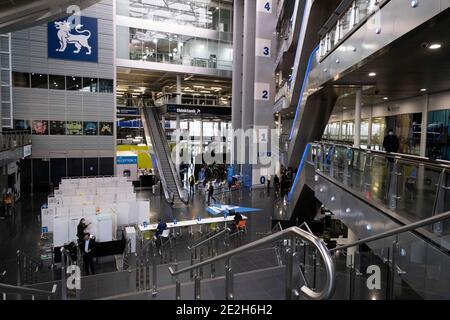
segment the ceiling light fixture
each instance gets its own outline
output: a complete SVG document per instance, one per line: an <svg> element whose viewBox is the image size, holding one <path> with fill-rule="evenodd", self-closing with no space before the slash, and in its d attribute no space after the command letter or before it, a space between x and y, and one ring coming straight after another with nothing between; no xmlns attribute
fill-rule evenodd
<svg viewBox="0 0 450 320"><path fill-rule="evenodd" d="M387 97L382 98L385 100L389 100L389 98Z"/></svg>
<svg viewBox="0 0 450 320"><path fill-rule="evenodd" d="M374 72L372 72L368 74L370 78L371 77L375 77L377 74Z"/></svg>
<svg viewBox="0 0 450 320"><path fill-rule="evenodd" d="M441 48L442 46L442 44L438 43L435 43L431 44L428 48L431 50L437 50Z"/></svg>
<svg viewBox="0 0 450 320"><path fill-rule="evenodd" d="M425 88L420 89L421 92L426 92L428 90Z"/></svg>

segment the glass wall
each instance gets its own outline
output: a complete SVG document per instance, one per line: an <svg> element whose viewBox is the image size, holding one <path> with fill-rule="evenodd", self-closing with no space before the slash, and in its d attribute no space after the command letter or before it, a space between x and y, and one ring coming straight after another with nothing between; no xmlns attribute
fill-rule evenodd
<svg viewBox="0 0 450 320"><path fill-rule="evenodd" d="M342 140L346 142L353 142L354 140L354 131L355 133L354 126L354 120L350 121L344 121L342 124Z"/></svg>
<svg viewBox="0 0 450 320"><path fill-rule="evenodd" d="M446 160L450 160L450 138L449 140L450 132L450 110L441 110L441 111L428 112L427 156L428 157L434 159Z"/></svg>
<svg viewBox="0 0 450 320"><path fill-rule="evenodd" d="M233 8L230 2L215 0L182 0L174 1L152 0L117 0L117 14L119 15L159 22L163 22L183 26L187 26L215 30L223 32L232 32L233 20Z"/></svg>
<svg viewBox="0 0 450 320"><path fill-rule="evenodd" d="M386 122L387 130L392 129L399 139L400 145L399 153L407 154L420 155L420 144L422 113L417 113L415 114L408 114L386 117Z"/></svg>
<svg viewBox="0 0 450 320"><path fill-rule="evenodd" d="M382 150L383 148L383 144L384 138L386 134L386 119L385 117L382 117L378 118L373 118L372 121L372 125L371 140L372 148L376 150Z"/></svg>
<svg viewBox="0 0 450 320"><path fill-rule="evenodd" d="M132 28L123 26L117 26L118 39L128 39L128 44L119 43L119 46L125 46L129 50L122 49L118 51L118 58L143 61L183 65L224 70L232 70L233 47L231 42L228 42L175 34L158 32L149 30Z"/></svg>

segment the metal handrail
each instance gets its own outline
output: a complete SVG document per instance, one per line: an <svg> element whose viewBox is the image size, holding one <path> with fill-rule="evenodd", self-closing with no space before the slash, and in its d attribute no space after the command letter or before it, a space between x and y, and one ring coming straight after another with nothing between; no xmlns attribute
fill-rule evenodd
<svg viewBox="0 0 450 320"><path fill-rule="evenodd" d="M168 145L165 140L165 134L162 129L161 125L156 126L162 140L162 145L164 149L167 156L169 165L171 169L172 173L177 189L178 194L181 201L185 204L189 204L189 200L184 200L183 195L182 188L179 179L179 177L175 174L177 171L174 166L170 158L170 153L168 147ZM156 113L156 109L154 107L151 111L153 112L155 120L159 119ZM157 124L159 124L158 122L157 120Z"/></svg>
<svg viewBox="0 0 450 320"><path fill-rule="evenodd" d="M171 267L168 269L172 276L177 276L214 263L219 261L228 259L232 257L252 250L258 247L281 240L287 239L291 237L297 237L314 245L322 257L323 259L326 271L326 282L325 287L321 292L316 292L304 285L300 290L310 298L315 300L326 299L333 295L335 287L335 268L329 251L323 242L317 237L297 227L292 227L285 230L254 242L232 250L221 255L209 259L192 266L176 271Z"/></svg>
<svg viewBox="0 0 450 320"><path fill-rule="evenodd" d="M162 145L167 156L167 159L172 172L173 177L178 190L177 190L180 200L186 205L190 202L182 197L182 189L178 180L179 179L174 173L176 171L170 158L170 154L167 145L164 140L165 135L160 125L158 125L157 117L156 112L154 107L153 109L148 111L153 113L153 117L156 122L156 128L161 138ZM160 161L157 161L158 170L160 171L160 178L162 182L165 187L166 198L169 203L174 204L175 193L169 188L166 180L162 172L162 166L160 165ZM142 112L142 115L145 121L144 126L146 128L151 124L148 123L146 112ZM154 137L151 129L147 130L145 129L149 134L152 141L156 141L156 137ZM141 107L144 108L149 108L151 107Z"/></svg>
<svg viewBox="0 0 450 320"><path fill-rule="evenodd" d="M0 292L16 294L20 294L41 295L45 295L50 297L55 295L56 294L57 284L53 284L52 291L47 291L38 289L34 289L26 287L21 286L17 286L6 284L0 283Z"/></svg>
<svg viewBox="0 0 450 320"><path fill-rule="evenodd" d="M191 251L208 243L216 239L222 235L227 233L231 231L229 228L225 228L225 229L217 233L211 237L207 239L202 241L199 243L192 246L189 246L187 247L189 251Z"/></svg>
<svg viewBox="0 0 450 320"><path fill-rule="evenodd" d="M433 160L429 158L412 155L396 153L389 153L385 151L381 151L373 150L358 148L348 145L337 143L332 143L320 141L315 143L311 144L313 147L316 146L324 145L349 149L356 151L360 151L377 156L377 155L386 157L387 158L410 161L419 164L423 164L436 167L440 169L445 168L450 170L450 161L442 160Z"/></svg>
<svg viewBox="0 0 450 320"><path fill-rule="evenodd" d="M411 224L390 230L379 234L374 236L359 240L351 244L346 245L329 250L330 252L334 252L354 247L366 243L384 239L389 237L398 235L406 232L413 231L420 228L449 219L450 219L450 212L446 212Z"/></svg>

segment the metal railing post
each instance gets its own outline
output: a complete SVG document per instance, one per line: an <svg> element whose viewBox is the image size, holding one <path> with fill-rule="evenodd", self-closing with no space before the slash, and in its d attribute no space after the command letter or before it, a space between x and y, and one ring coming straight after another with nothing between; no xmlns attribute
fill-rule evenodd
<svg viewBox="0 0 450 320"><path fill-rule="evenodd" d="M62 248L61 251L61 265L62 263L61 272L61 300L67 300L67 295L66 276L66 268L65 257L64 248Z"/></svg>
<svg viewBox="0 0 450 320"><path fill-rule="evenodd" d="M398 194L398 181L400 176L403 175L397 170L399 169L398 160L396 160L392 166L392 170L390 175L389 194L389 209L394 210L397 208L397 202L400 198Z"/></svg>
<svg viewBox="0 0 450 320"><path fill-rule="evenodd" d="M228 300L234 300L234 281L233 277L234 277L231 264L231 258L227 258L226 260L225 269L225 299Z"/></svg>
<svg viewBox="0 0 450 320"><path fill-rule="evenodd" d="M293 237L289 239L290 243L290 245L286 250L286 273L285 296L285 300L291 300L292 298L292 286L293 268L295 249L294 237Z"/></svg>
<svg viewBox="0 0 450 320"><path fill-rule="evenodd" d="M194 299L197 300L201 300L201 278L197 275L195 276L194 289Z"/></svg>
<svg viewBox="0 0 450 320"><path fill-rule="evenodd" d="M156 254L156 249L155 247L153 258L153 262L152 269L153 267L152 274L152 296L155 297L156 297L158 293L157 288L157 271Z"/></svg>
<svg viewBox="0 0 450 320"><path fill-rule="evenodd" d="M190 265L193 266L194 264L194 260L195 260L194 256L194 252L192 251L191 250L191 254ZM192 280L194 277L194 272L192 269L190 272L190 279Z"/></svg>
<svg viewBox="0 0 450 320"><path fill-rule="evenodd" d="M22 277L21 264L20 253L21 252L17 251L17 286L21 286L22 284L22 280L21 282Z"/></svg>

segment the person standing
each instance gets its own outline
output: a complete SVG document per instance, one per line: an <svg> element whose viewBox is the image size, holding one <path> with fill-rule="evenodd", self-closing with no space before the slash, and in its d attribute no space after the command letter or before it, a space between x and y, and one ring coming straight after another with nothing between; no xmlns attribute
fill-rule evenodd
<svg viewBox="0 0 450 320"><path fill-rule="evenodd" d="M194 195L195 191L195 179L194 175L191 175L189 178L190 192L189 190L190 194L190 195Z"/></svg>
<svg viewBox="0 0 450 320"><path fill-rule="evenodd" d="M267 191L270 192L271 180L271 175L268 175L267 182Z"/></svg>
<svg viewBox="0 0 450 320"><path fill-rule="evenodd" d="M390 129L387 136L384 139L383 146L386 152L391 153L396 153L398 152L400 147L399 138L395 135L393 130L391 129Z"/></svg>
<svg viewBox="0 0 450 320"><path fill-rule="evenodd" d="M86 230L91 223L87 224L84 218L82 218L79 223L77 227L77 234L78 242L82 242L84 238L84 237L87 232Z"/></svg>
<svg viewBox="0 0 450 320"><path fill-rule="evenodd" d="M215 201L213 202L217 202L216 198L214 196L214 186L212 182L211 181L208 189L208 205L209 207L211 198Z"/></svg>
<svg viewBox="0 0 450 320"><path fill-rule="evenodd" d="M96 246L95 239L91 238L89 233L85 233L84 235L84 239L80 244L80 249L82 253L83 261L84 268L86 277L87 276L96 274L95 273L95 267L93 259L94 258L94 254L95 246Z"/></svg>

